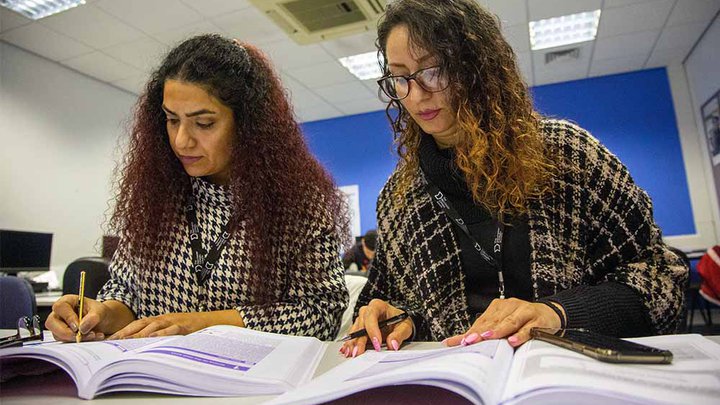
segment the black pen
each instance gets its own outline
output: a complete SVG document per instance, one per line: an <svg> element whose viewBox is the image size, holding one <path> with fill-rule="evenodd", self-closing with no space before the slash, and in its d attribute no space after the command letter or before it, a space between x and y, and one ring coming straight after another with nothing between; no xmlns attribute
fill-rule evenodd
<svg viewBox="0 0 720 405"><path fill-rule="evenodd" d="M393 325L407 319L409 315L405 312L400 314L379 322L377 326L381 329L387 326ZM367 336L367 329L362 329L345 336L337 341L342 342L350 340L364 336Z"/></svg>

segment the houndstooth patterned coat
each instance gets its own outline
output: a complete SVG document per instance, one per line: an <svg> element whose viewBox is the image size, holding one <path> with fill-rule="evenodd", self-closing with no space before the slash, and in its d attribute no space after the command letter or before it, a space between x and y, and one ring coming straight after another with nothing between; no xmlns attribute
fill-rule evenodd
<svg viewBox="0 0 720 405"><path fill-rule="evenodd" d="M246 276L252 270L242 230L234 235L224 249L210 277L204 285L199 285L192 270L192 251L190 246L188 225L185 216L163 232L159 250L165 253L160 261L153 263L142 263L129 255L122 239L110 265L111 278L98 295L99 300L117 300L123 302L140 318L170 313L238 309L247 328L276 333L313 336L325 340L334 338L338 330L342 314L347 306L348 299L339 252L339 240L334 236L333 227L319 212L317 220L310 224L302 224L298 234L288 236L288 240L278 241L277 251L278 280L264 280L274 287L273 294L276 300L275 304L253 305ZM219 235L222 224L226 223L230 215L229 194L226 189L194 177L192 183L203 247L207 252L211 243Z"/></svg>
<svg viewBox="0 0 720 405"><path fill-rule="evenodd" d="M662 242L660 231L654 222L650 198L634 182L621 162L586 131L570 123L557 120L543 120L541 128L550 155L558 157L559 175L552 180L554 195L531 202L528 219L531 250L531 275L535 300L550 297L565 307L569 327L583 327L613 335L634 334L632 324L638 322L627 315L626 309L640 307L641 320L655 333L672 333L681 311L683 286L687 276L687 268ZM383 299L408 311L414 320L416 340L439 340L466 331L471 324L464 288L464 277L455 226L429 197L418 179L407 193L404 206L395 203L394 194L397 178L392 174L378 198L378 238L376 255L368 279L355 308L355 314L373 298ZM632 292L620 295L621 289Z"/></svg>

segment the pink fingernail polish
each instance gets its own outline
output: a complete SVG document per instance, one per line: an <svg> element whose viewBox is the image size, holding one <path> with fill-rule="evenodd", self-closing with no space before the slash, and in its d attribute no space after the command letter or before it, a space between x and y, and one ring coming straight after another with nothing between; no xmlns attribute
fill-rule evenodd
<svg viewBox="0 0 720 405"><path fill-rule="evenodd" d="M391 345L396 352L399 348L399 345L397 341L393 339L392 341L391 339Z"/></svg>
<svg viewBox="0 0 720 405"><path fill-rule="evenodd" d="M478 340L479 335L477 333L473 333L469 335L464 339L466 344L469 344L467 345L474 343Z"/></svg>
<svg viewBox="0 0 720 405"><path fill-rule="evenodd" d="M355 358L357 354L358 350L358 346L355 346L352 352L352 357Z"/></svg>
<svg viewBox="0 0 720 405"><path fill-rule="evenodd" d="M492 329L487 331L483 332L480 336L485 339L492 337L493 333Z"/></svg>
<svg viewBox="0 0 720 405"><path fill-rule="evenodd" d="M513 345L516 344L519 340L516 336L512 336L508 338L508 342Z"/></svg>
<svg viewBox="0 0 720 405"><path fill-rule="evenodd" d="M372 343L374 348L377 352L381 351L381 346L377 337L373 337L372 339Z"/></svg>
<svg viewBox="0 0 720 405"><path fill-rule="evenodd" d="M465 346L467 345L466 342L466 340L464 336L460 343L461 346Z"/></svg>

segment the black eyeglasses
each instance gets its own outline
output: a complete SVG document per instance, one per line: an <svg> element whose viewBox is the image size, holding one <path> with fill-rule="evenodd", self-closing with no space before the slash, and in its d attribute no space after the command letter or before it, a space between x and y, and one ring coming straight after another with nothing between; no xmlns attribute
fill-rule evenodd
<svg viewBox="0 0 720 405"><path fill-rule="evenodd" d="M447 78L442 74L439 65L418 70L410 75L387 75L376 81L385 94L392 100L402 100L408 96L410 89L409 82L413 80L424 90L431 93L438 92L445 90L449 84Z"/></svg>
<svg viewBox="0 0 720 405"><path fill-rule="evenodd" d="M31 317L26 316L19 318L17 326L17 334L9 336L0 339L0 348L5 348L9 347L22 346L23 342L34 341L34 340L43 341L43 331L40 325L40 319L38 315Z"/></svg>

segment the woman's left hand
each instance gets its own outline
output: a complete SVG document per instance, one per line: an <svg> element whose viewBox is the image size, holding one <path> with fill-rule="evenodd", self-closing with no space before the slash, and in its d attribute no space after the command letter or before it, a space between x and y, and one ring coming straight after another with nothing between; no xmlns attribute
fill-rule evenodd
<svg viewBox="0 0 720 405"><path fill-rule="evenodd" d="M543 303L533 303L514 298L493 300L486 310L464 334L454 336L445 340L444 344L448 346L465 345L475 343L482 340L507 338L512 347L520 346L530 338L530 331L532 327L551 328L560 328L561 320L554 310ZM554 304L564 313L563 308L556 304Z"/></svg>
<svg viewBox="0 0 720 405"><path fill-rule="evenodd" d="M203 313L172 313L140 319L132 322L108 338L108 340L131 338L153 337L175 335L185 335L204 328L208 326L204 318Z"/></svg>

